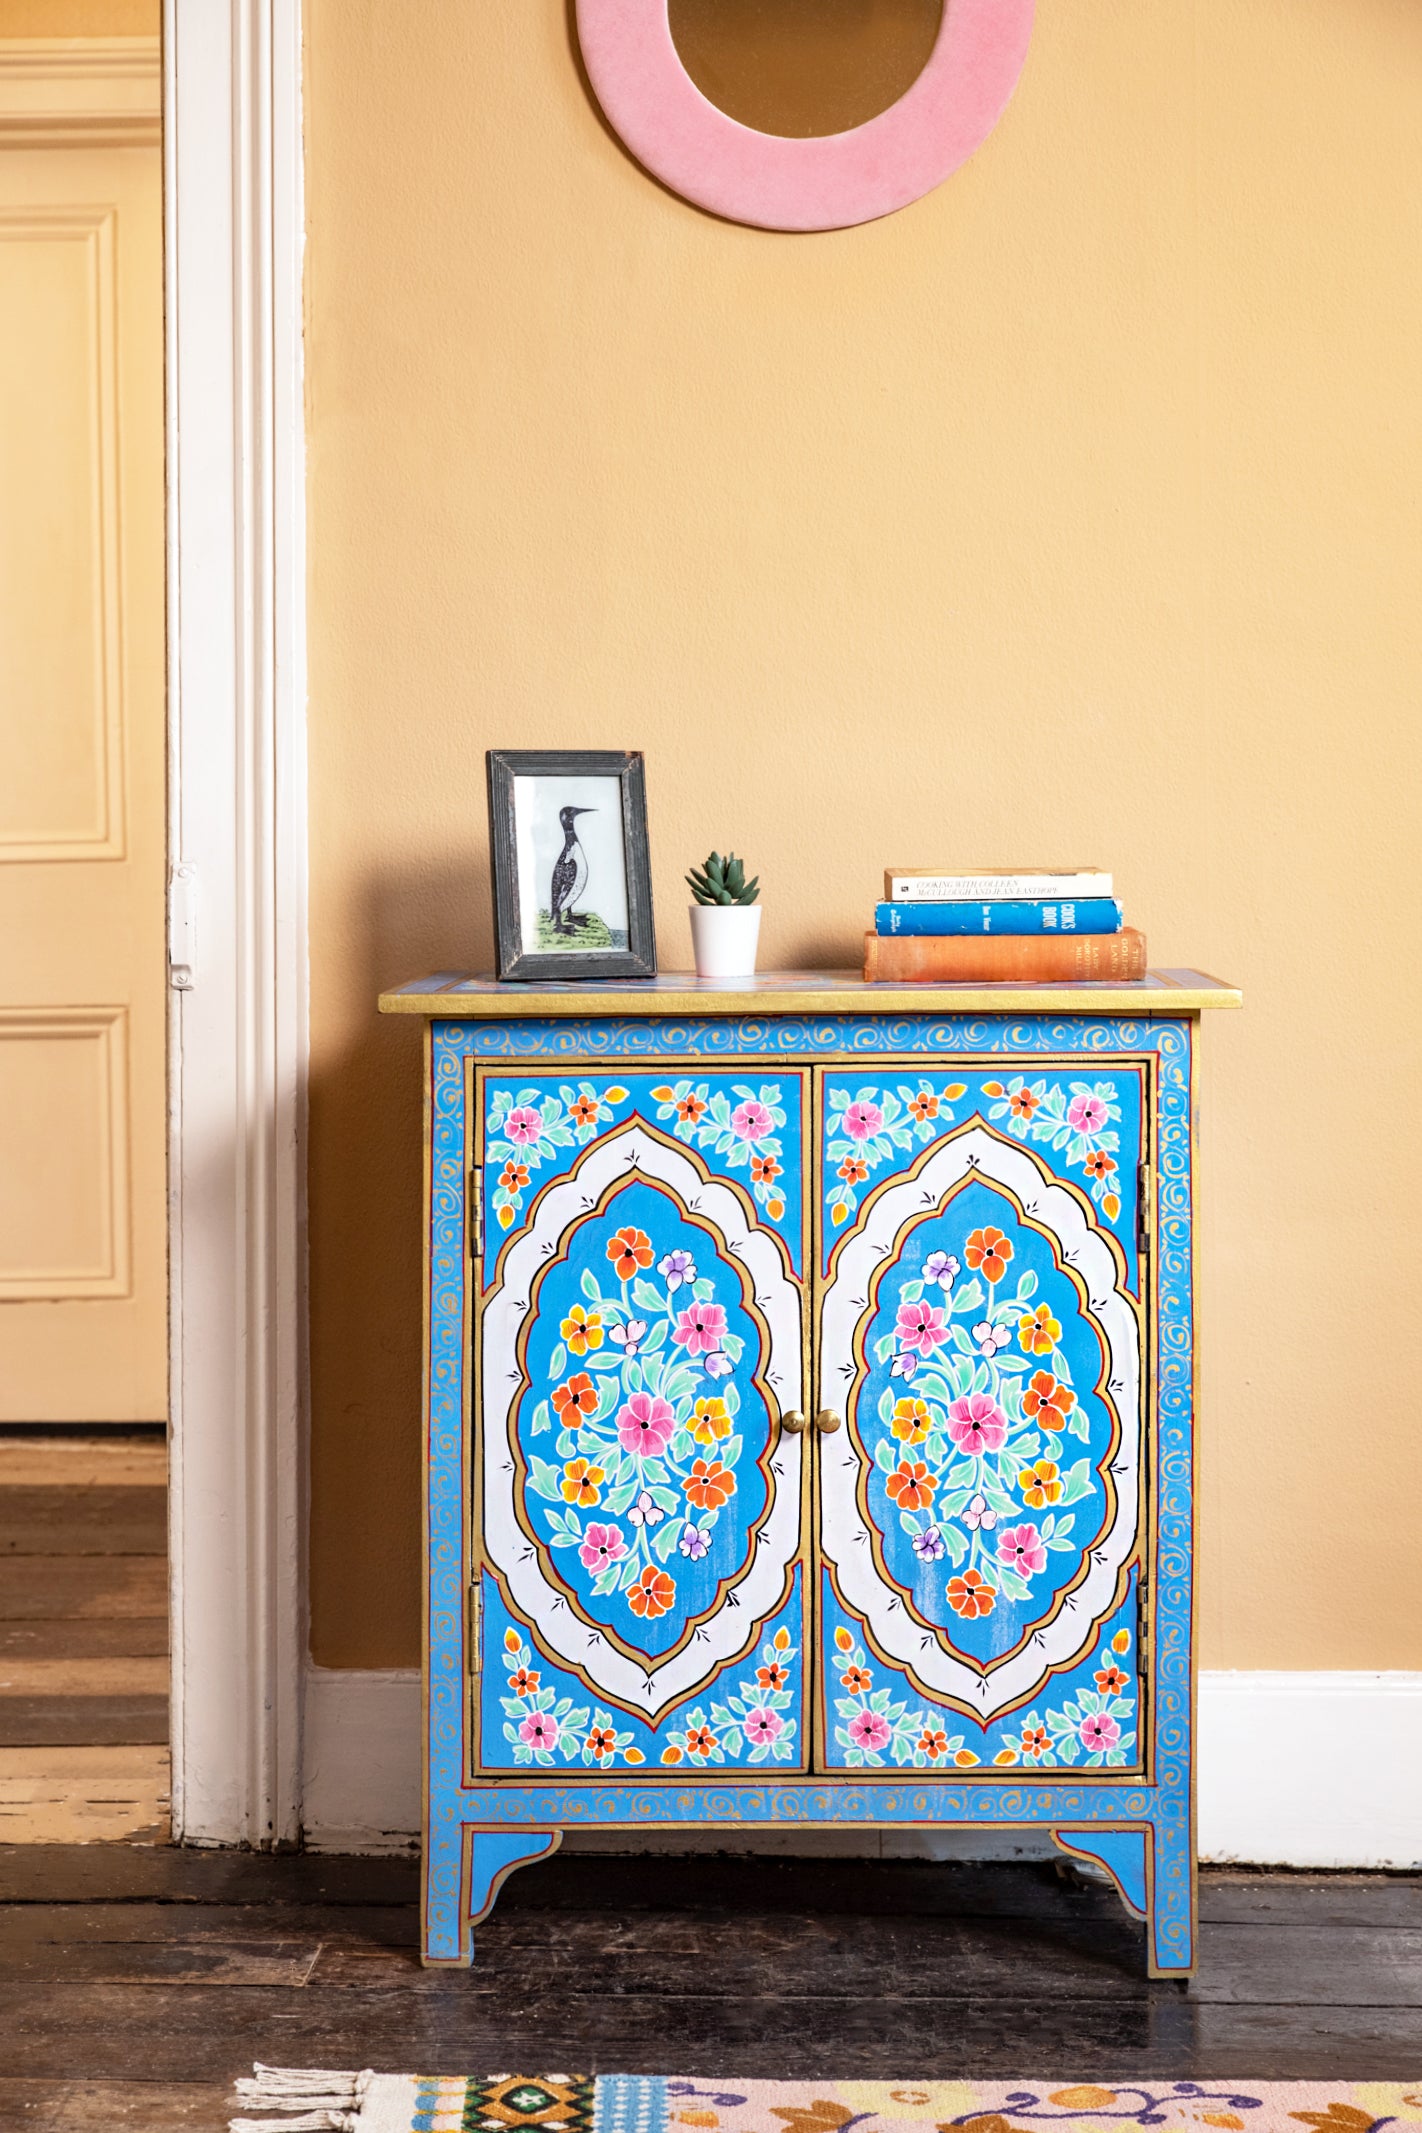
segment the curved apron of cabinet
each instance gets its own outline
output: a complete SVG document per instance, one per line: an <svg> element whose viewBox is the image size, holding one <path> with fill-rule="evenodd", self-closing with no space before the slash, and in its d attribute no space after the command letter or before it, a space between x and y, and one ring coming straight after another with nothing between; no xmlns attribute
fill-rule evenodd
<svg viewBox="0 0 1422 2133"><path fill-rule="evenodd" d="M920 75L892 106L856 128L830 135L796 139L759 132L731 118L703 96L681 62L670 28L667 0L576 0L579 39L589 78L608 122L641 165L675 192L716 215L751 226L800 232L848 227L889 215L937 187L982 144L1003 113L1023 68L1032 29L1035 0L947 0L937 41Z"/></svg>

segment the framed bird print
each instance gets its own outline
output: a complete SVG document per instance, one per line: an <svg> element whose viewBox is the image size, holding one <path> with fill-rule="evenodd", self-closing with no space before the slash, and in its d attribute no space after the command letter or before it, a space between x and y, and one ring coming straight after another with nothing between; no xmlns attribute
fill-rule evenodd
<svg viewBox="0 0 1422 2133"><path fill-rule="evenodd" d="M496 750L487 752L491 860L500 979L521 981L654 976L656 966L643 759L637 752Z"/></svg>

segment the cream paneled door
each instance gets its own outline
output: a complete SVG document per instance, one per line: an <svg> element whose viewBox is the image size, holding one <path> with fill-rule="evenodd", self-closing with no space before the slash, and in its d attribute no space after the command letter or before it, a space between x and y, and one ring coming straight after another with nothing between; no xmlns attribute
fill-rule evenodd
<svg viewBox="0 0 1422 2133"><path fill-rule="evenodd" d="M0 1420L150 1421L166 1415L163 533L162 334L160 152L157 147L0 147Z"/></svg>

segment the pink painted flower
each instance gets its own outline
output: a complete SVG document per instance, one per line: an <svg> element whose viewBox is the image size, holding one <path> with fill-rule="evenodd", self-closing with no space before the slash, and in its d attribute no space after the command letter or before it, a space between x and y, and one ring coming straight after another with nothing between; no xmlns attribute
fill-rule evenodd
<svg viewBox="0 0 1422 2133"><path fill-rule="evenodd" d="M542 1131L542 1118L537 1111L527 1106L519 1106L510 1111L505 1121L504 1129L507 1137L517 1145L527 1145L538 1139Z"/></svg>
<svg viewBox="0 0 1422 2133"><path fill-rule="evenodd" d="M764 1707L756 1707L748 1713L743 1723L743 1732L749 1744L755 1746L772 1742L783 1732L783 1720L776 1712Z"/></svg>
<svg viewBox="0 0 1422 2133"><path fill-rule="evenodd" d="M709 1354L720 1348L722 1337L726 1330L725 1310L717 1304L696 1302L680 1313L675 1326L674 1339L692 1355Z"/></svg>
<svg viewBox="0 0 1422 2133"><path fill-rule="evenodd" d="M931 1358L936 1347L947 1339L946 1314L944 1308L921 1302L900 1305L897 1312L897 1330L899 1343L903 1349L916 1352L925 1358Z"/></svg>
<svg viewBox="0 0 1422 2133"><path fill-rule="evenodd" d="M730 1122L731 1131L739 1138L748 1142L759 1141L771 1132L774 1122L766 1106L755 1100L745 1100L731 1113Z"/></svg>
<svg viewBox="0 0 1422 2133"><path fill-rule="evenodd" d="M844 1129L852 1139L862 1142L877 1135L883 1124L883 1111L878 1105L870 1101L858 1100L848 1106L843 1115Z"/></svg>
<svg viewBox="0 0 1422 2133"><path fill-rule="evenodd" d="M1021 1575L1028 1576L1038 1573L1045 1568L1046 1552L1039 1530L1034 1524L1027 1523L1016 1527L1005 1529L998 1537L997 1550L999 1559Z"/></svg>
<svg viewBox="0 0 1422 2133"><path fill-rule="evenodd" d="M951 1402L949 1409L949 1434L959 1450L973 1457L1000 1450L1007 1434L1006 1414L988 1394L974 1393Z"/></svg>
<svg viewBox="0 0 1422 2133"><path fill-rule="evenodd" d="M1079 1736L1088 1753L1104 1752L1116 1746L1120 1739L1120 1727L1112 1717L1104 1713L1090 1715L1083 1720L1079 1729Z"/></svg>
<svg viewBox="0 0 1422 2133"><path fill-rule="evenodd" d="M627 1551L624 1537L615 1525L590 1524L585 1531L579 1552L582 1563L591 1571L599 1572L624 1557Z"/></svg>
<svg viewBox="0 0 1422 2133"><path fill-rule="evenodd" d="M882 1715L870 1710L863 1710L856 1715L849 1725L850 1740L859 1748L876 1751L883 1748L890 1736L889 1725Z"/></svg>
<svg viewBox="0 0 1422 2133"><path fill-rule="evenodd" d="M534 1712L522 1721L519 1730L520 1739L536 1751L556 1749L560 1736L559 1723L550 1712Z"/></svg>
<svg viewBox="0 0 1422 2133"><path fill-rule="evenodd" d="M641 1392L633 1395L622 1409L617 1420L618 1437L623 1450L634 1455L647 1456L662 1453L676 1428L673 1408L662 1398Z"/></svg>
<svg viewBox="0 0 1422 2133"><path fill-rule="evenodd" d="M1072 1098L1067 1110L1068 1123L1079 1133L1089 1135L1097 1133L1106 1125L1108 1117L1107 1107L1096 1094L1078 1094Z"/></svg>

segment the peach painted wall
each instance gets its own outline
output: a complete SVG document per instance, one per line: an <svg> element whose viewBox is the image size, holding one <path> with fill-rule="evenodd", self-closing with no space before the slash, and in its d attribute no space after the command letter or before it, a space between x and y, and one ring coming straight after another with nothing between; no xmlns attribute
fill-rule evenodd
<svg viewBox="0 0 1422 2133"><path fill-rule="evenodd" d="M1422 189L1417 127L1422 21L1416 0L1045 0L1018 97L985 149L938 193L882 224L795 239L715 223L649 183L608 135L581 84L564 4L308 0L312 920L313 1650L325 1665L390 1667L416 1661L420 1371L418 1026L376 1020L381 985L491 958L482 760L487 745L633 745L646 751L663 961L688 960L682 867L714 845L744 850L764 876L764 962L852 963L884 863L1096 862L1112 867L1158 962L1195 962L1245 985L1248 1008L1205 1027L1203 1278L1203 1661L1212 1667L1422 1667L1422 1554L1407 1536L1422 1480L1415 1334L1421 1202L1417 889L1422 771Z"/></svg>

